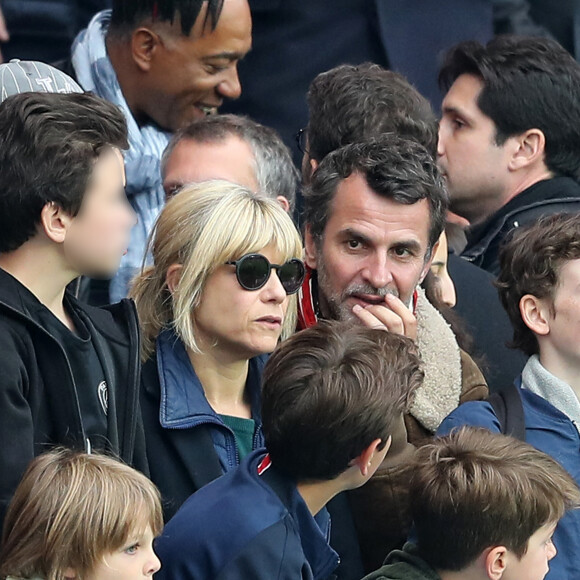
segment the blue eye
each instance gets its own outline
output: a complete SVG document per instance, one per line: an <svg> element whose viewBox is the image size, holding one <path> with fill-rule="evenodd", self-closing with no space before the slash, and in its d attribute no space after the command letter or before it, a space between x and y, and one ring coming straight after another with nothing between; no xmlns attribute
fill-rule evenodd
<svg viewBox="0 0 580 580"><path fill-rule="evenodd" d="M139 543L136 543L126 548L124 551L126 554L131 555L136 553L140 545Z"/></svg>

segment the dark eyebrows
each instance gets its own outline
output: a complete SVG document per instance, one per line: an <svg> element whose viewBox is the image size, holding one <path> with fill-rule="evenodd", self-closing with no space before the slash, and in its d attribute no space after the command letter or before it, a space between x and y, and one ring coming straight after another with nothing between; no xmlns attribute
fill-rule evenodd
<svg viewBox="0 0 580 580"><path fill-rule="evenodd" d="M422 251L421 245L418 241L414 240L407 240L398 242L393 245L394 248L402 248L407 250L417 255Z"/></svg>
<svg viewBox="0 0 580 580"><path fill-rule="evenodd" d="M216 54L208 55L202 58L203 61L206 62L213 60L227 60L231 62L243 59L245 55L238 52L223 52Z"/></svg>
<svg viewBox="0 0 580 580"><path fill-rule="evenodd" d="M442 106L442 115L450 115L459 117L463 120L469 123L471 122L470 116L460 109L454 106Z"/></svg>
<svg viewBox="0 0 580 580"><path fill-rule="evenodd" d="M347 228L339 232L339 236L344 239L354 239L363 243L367 244L371 244L371 239L359 232L351 228Z"/></svg>
<svg viewBox="0 0 580 580"><path fill-rule="evenodd" d="M344 240L348 240L353 239L369 246L373 246L374 244L373 240L367 236L353 228L348 227L339 232L338 236ZM394 243L392 247L395 248L402 248L408 250L408 251L417 255L422 252L422 248L420 242L411 238L410 240L404 240Z"/></svg>

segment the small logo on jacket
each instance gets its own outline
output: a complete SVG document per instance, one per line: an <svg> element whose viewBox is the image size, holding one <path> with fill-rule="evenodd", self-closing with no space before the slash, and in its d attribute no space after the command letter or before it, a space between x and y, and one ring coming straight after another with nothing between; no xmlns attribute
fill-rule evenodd
<svg viewBox="0 0 580 580"><path fill-rule="evenodd" d="M106 416L108 412L108 387L106 381L102 381L98 386L98 397L103 410Z"/></svg>

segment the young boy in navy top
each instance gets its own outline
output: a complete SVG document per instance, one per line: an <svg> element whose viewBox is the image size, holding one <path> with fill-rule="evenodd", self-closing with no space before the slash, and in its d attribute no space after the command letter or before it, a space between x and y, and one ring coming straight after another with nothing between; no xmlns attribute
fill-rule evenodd
<svg viewBox="0 0 580 580"><path fill-rule="evenodd" d="M580 474L580 216L576 214L554 214L517 229L500 254L501 268L497 283L502 303L507 311L514 329L513 345L530 357L514 387L516 400L506 405L506 420L504 426L490 402L469 402L456 409L441 424L438 433L446 433L454 427L467 424L484 427L496 432L506 432L507 419L517 413L517 405L523 413L523 438L533 446L555 458L580 485ZM559 554L546 578L550 580L576 580L580 566L580 511L576 510L566 515L557 526L553 539Z"/></svg>
<svg viewBox="0 0 580 580"><path fill-rule="evenodd" d="M192 495L168 524L157 545L163 568L157 579L187 580L300 578L324 579L329 577L338 564L338 557L328 543L330 521L324 505L338 493L361 486L371 477L386 456L393 434L403 428L403 415L423 377L413 343L409 339L377 329L334 322L320 324L295 335L281 345L268 361L264 373L262 418L267 450L254 451L239 467Z"/></svg>

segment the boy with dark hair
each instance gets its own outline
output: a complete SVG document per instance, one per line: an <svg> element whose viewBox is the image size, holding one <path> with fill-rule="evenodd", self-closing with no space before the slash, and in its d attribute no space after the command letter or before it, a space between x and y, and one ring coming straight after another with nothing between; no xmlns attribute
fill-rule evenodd
<svg viewBox="0 0 580 580"><path fill-rule="evenodd" d="M381 330L335 322L321 324L295 335L281 345L268 361L263 378L262 421L267 450L255 451L237 468L194 494L168 524L157 546L165 570L157 578L208 580L217 578L240 579L304 578L327 579L338 564L338 556L328 544L329 522L325 504L340 492L362 486L381 464L393 440L403 429L403 414L424 375L411 340Z"/></svg>
<svg viewBox="0 0 580 580"><path fill-rule="evenodd" d="M139 364L139 334L134 306L129 300L104 310L84 306L64 289L79 275L109 276L117 269L136 218L124 195L125 178L121 152L127 145L127 127L121 112L114 106L91 94L24 93L7 98L0 106L0 351L2 372L0 388L0 519L30 459L52 446L63 445L81 449L99 448L118 455L126 462L146 470L144 445L138 405Z"/></svg>
<svg viewBox="0 0 580 580"><path fill-rule="evenodd" d="M410 492L417 539L415 544L407 543L402 550L392 551L383 567L368 576L364 580L542 580L548 571L548 563L557 553L551 538L557 523L566 510L580 506L580 491L571 477L556 461L527 444L505 436L490 433L483 429L463 428L422 447L416 453Z"/></svg>
<svg viewBox="0 0 580 580"><path fill-rule="evenodd" d="M537 223L518 228L500 253L501 270L497 283L500 297L514 328L514 345L530 356L515 386L505 394L505 417L501 417L500 408L484 401L466 403L453 412L442 422L439 432L447 432L456 426L468 424L480 426L496 432L506 432L517 413L521 416L523 436L530 444L554 457L576 481L580 484L580 380L580 350L579 346L580 310L577 294L580 283L580 216L576 214L555 214L541 218ZM580 568L580 512L576 511L565 516L558 525L554 538L560 555L548 577L560 580L576 579Z"/></svg>

